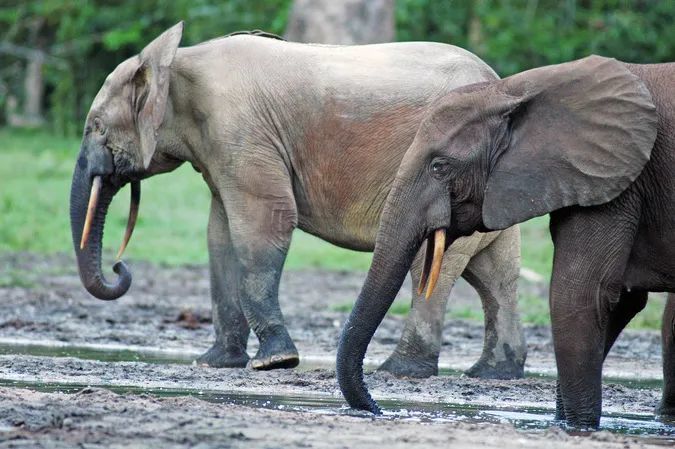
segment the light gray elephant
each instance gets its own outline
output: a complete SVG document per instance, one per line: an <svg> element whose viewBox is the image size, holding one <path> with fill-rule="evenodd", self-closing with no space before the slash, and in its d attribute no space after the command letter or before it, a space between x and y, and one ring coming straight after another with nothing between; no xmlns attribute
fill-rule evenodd
<svg viewBox="0 0 675 449"><path fill-rule="evenodd" d="M404 43L345 47L299 44L261 36L239 35L212 40L196 46L178 49L183 27L181 22L150 43L140 54L120 64L107 78L88 114L71 190L71 226L81 280L91 295L108 300L119 298L130 286L131 276L123 261L113 267L119 278L114 282L106 281L101 270L101 241L106 212L113 195L126 183L131 183L132 207L122 250L130 237L140 200L140 179L172 170L188 161L202 174L213 195L208 232L215 345L197 361L215 367L285 368L298 365L298 353L287 331L278 302L279 280L293 230L297 227L339 246L372 252L381 211L400 162L429 104L456 87L498 78L491 69L471 53L449 45L430 43ZM519 264L519 230L513 229L469 237L449 249L441 275L436 292L427 302L417 292L400 343L383 368L400 375L425 376L436 374L446 302L454 282L461 274L481 293L486 321L484 353L468 373L488 377L522 377L526 350L516 305ZM258 353L250 360L245 349L251 327L260 341ZM422 270L422 260L412 266L412 278L418 284Z"/></svg>

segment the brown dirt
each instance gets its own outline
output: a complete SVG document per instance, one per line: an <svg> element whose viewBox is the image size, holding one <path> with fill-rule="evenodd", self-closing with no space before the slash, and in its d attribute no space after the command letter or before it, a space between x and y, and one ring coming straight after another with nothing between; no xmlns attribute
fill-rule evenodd
<svg viewBox="0 0 675 449"><path fill-rule="evenodd" d="M259 373L246 370L216 370L189 365L115 362L11 354L0 356L0 376L6 387L0 387L0 447L130 447L351 447L360 446L423 447L451 441L458 447L638 447L667 440L649 440L602 431L588 436L571 436L555 428L548 430L516 430L510 417L504 423L440 419L429 413L401 417L399 400L411 410L441 403L461 404L488 409L540 409L552 415L555 382L550 376L512 381L481 381L454 374L424 380L396 379L380 372L366 376L374 396L384 401L391 414L377 419L345 413L332 367L337 337L347 314L335 309L355 299L365 274L305 271L284 273L279 299L292 337L296 340L304 362L300 369ZM95 345L115 349L132 345L189 358L206 350L214 338L209 316L208 275L205 267L166 268L132 261L134 284L128 296L110 304L92 299L82 290L70 256L0 255L0 297L5 307L0 323L0 343L32 342L51 344ZM605 374L630 378L660 379L660 339L657 332L628 331L620 338L607 361ZM482 325L476 321L448 320L445 327L441 367L462 370L478 359L482 345ZM635 385L605 381L603 410L607 413L636 414L647 420L660 397L659 383ZM214 404L199 398L199 391L262 395L318 397L330 400L327 407L283 409L226 401ZM526 369L534 373L555 374L550 333L545 326L526 327L529 354ZM369 364L376 365L392 351L402 328L402 316L387 316L368 351ZM138 387L119 395L95 387L72 394L35 390L51 384ZM468 286L459 283L450 301L479 308L478 300ZM195 397L160 397L156 390L169 388ZM521 288L545 293L545 286L526 283ZM255 340L252 336L248 351L255 352Z"/></svg>

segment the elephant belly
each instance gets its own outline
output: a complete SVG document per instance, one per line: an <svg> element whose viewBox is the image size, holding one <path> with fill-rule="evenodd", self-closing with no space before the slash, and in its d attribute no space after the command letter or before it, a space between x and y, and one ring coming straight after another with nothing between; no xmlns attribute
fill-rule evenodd
<svg viewBox="0 0 675 449"><path fill-rule="evenodd" d="M348 212L341 216L325 215L320 216L300 213L299 218L298 228L335 245L352 250L372 252L374 248L374 244L377 231L378 220L369 218L365 213L358 217L350 217Z"/></svg>

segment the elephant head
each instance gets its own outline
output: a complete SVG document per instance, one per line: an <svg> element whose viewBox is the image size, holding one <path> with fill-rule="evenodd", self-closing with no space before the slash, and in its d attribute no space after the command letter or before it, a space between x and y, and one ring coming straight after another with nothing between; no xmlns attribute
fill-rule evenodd
<svg viewBox="0 0 675 449"><path fill-rule="evenodd" d="M101 252L104 224L108 207L115 193L127 183L131 183L131 205L127 229L117 257L119 259L129 240L135 224L140 198L140 180L147 175L157 145L158 131L163 121L167 107L169 90L169 68L174 58L182 34L183 24L179 23L165 32L149 44L140 54L122 63L108 76L93 102L86 119L81 146L72 181L70 197L71 231L81 280L86 289L95 297L106 300L116 299L126 293L131 283L131 275L123 261L118 261L113 268L119 278L113 283L106 280L101 270Z"/></svg>
<svg viewBox="0 0 675 449"><path fill-rule="evenodd" d="M427 239L427 252L420 289L430 295L439 272L444 251L457 238L478 231L499 230L567 206L591 206L605 203L615 198L635 180L649 159L656 136L656 112L647 88L624 64L616 60L593 56L578 61L531 70L497 81L466 86L452 92L435 104L423 121L411 146L405 154L382 214L372 264L361 292L341 335L337 358L337 375L342 392L352 407L378 413L378 406L370 396L363 381L363 359L372 335L388 310L419 248Z"/></svg>

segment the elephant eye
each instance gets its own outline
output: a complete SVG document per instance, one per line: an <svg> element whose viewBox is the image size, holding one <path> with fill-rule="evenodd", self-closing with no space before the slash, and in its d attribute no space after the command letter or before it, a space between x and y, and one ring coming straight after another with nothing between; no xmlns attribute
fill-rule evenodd
<svg viewBox="0 0 675 449"><path fill-rule="evenodd" d="M94 131L100 134L105 134L105 128L100 118L96 117L93 121L93 127Z"/></svg>
<svg viewBox="0 0 675 449"><path fill-rule="evenodd" d="M436 158L431 161L430 169L432 176L437 177L441 177L445 175L449 172L450 168L450 164L448 160L444 158Z"/></svg>

